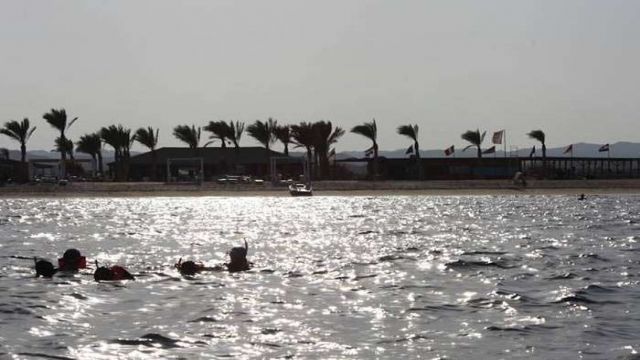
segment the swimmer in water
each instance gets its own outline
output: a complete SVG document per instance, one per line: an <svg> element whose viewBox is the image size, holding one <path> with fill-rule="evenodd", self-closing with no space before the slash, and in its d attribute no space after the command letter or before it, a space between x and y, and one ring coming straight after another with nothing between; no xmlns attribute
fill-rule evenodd
<svg viewBox="0 0 640 360"><path fill-rule="evenodd" d="M105 281L135 280L135 277L130 273L122 266L116 265L110 267L104 266L100 267L97 260L95 261L96 269L94 275L94 279L96 282Z"/></svg>
<svg viewBox="0 0 640 360"><path fill-rule="evenodd" d="M585 200L586 198L585 194L583 192L578 198L578 200Z"/></svg>
<svg viewBox="0 0 640 360"><path fill-rule="evenodd" d="M52 278L54 274L59 270L55 268L51 262L43 259L38 260L35 256L34 258L36 274L36 277Z"/></svg>
<svg viewBox="0 0 640 360"><path fill-rule="evenodd" d="M251 265L247 260L248 248L248 244L246 240L244 242L245 247L235 247L231 249L229 253L230 261L229 263L225 264L229 272L237 272L246 271L250 269Z"/></svg>
<svg viewBox="0 0 640 360"><path fill-rule="evenodd" d="M245 239L245 247L234 247L229 252L230 262L224 264L228 272L237 272L249 270L251 267L251 263L247 261L248 245ZM173 266L184 276L193 276L202 271L223 271L226 269L222 266L206 267L204 264L195 262L190 260L183 262L181 257L178 262Z"/></svg>
<svg viewBox="0 0 640 360"><path fill-rule="evenodd" d="M86 268L86 257L82 256L79 250L72 248L65 251L62 258L58 259L59 271L72 272L77 272L81 269Z"/></svg>

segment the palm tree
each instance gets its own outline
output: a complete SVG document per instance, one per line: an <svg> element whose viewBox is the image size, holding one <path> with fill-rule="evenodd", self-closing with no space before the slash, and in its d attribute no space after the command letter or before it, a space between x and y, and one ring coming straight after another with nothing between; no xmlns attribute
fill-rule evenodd
<svg viewBox="0 0 640 360"><path fill-rule="evenodd" d="M224 121L210 121L208 125L204 127L204 130L211 132L213 134L209 137L212 139L219 139L221 142L221 148L226 148L226 140L228 139L230 140L234 136L233 131L230 125Z"/></svg>
<svg viewBox="0 0 640 360"><path fill-rule="evenodd" d="M102 128L100 132L100 136L105 143L113 147L115 154L115 176L116 180L128 180L130 148L135 138L136 137L131 135L131 130L120 125L110 125L112 126Z"/></svg>
<svg viewBox="0 0 640 360"><path fill-rule="evenodd" d="M542 153L543 159L546 159L546 150L545 137L545 133L541 130L533 130L527 134L529 137L538 141L542 144Z"/></svg>
<svg viewBox="0 0 640 360"><path fill-rule="evenodd" d="M23 164L26 163L26 144L29 139L32 135L36 129L36 127L30 128L30 123L28 118L25 118L20 122L14 120L5 123L3 128L0 129L0 134L3 134L19 142L21 149L21 161Z"/></svg>
<svg viewBox="0 0 640 360"><path fill-rule="evenodd" d="M276 138L274 134L274 130L277 126L277 121L269 117L268 121L263 122L259 120L257 120L252 124L247 127L247 133L260 143L265 146L265 152L267 160L266 167L267 165L267 174L271 175L270 174L270 144L274 143Z"/></svg>
<svg viewBox="0 0 640 360"><path fill-rule="evenodd" d="M342 128L338 127L333 128L331 121L318 121L312 125L314 136L314 151L316 154L317 162L319 165L321 178L327 178L329 170L329 163L328 156L331 145L336 143L339 138L344 135L345 132Z"/></svg>
<svg viewBox="0 0 640 360"><path fill-rule="evenodd" d="M240 147L239 143L244 131L245 125L243 122L237 121L234 123L233 121L229 121L229 126L231 129L230 136L231 134L230 139L234 145L234 146L238 152Z"/></svg>
<svg viewBox="0 0 640 360"><path fill-rule="evenodd" d="M414 142L413 148L417 163L418 175L418 179L422 179L421 163L420 156L419 148L418 137L419 128L417 124L415 125L402 125L397 128L398 134L406 136L413 140Z"/></svg>
<svg viewBox="0 0 640 360"><path fill-rule="evenodd" d="M288 156L289 152L288 149L288 145L291 141L291 130L290 126L286 125L282 126L277 126L274 130L274 134L277 139L284 144L284 156Z"/></svg>
<svg viewBox="0 0 640 360"><path fill-rule="evenodd" d="M377 132L377 126L374 118L372 122L365 122L364 124L355 126L351 130L352 133L358 134L363 136L371 140L373 144L370 150L372 150L374 155L373 162L373 179L375 180L378 174L378 155Z"/></svg>
<svg viewBox="0 0 640 360"><path fill-rule="evenodd" d="M478 128L476 131L469 130L462 134L461 137L464 141L465 140L471 144L467 146L462 150L464 151L471 147L475 146L477 149L477 157L480 158L482 157L481 145L486 135L486 131L481 134Z"/></svg>
<svg viewBox="0 0 640 360"><path fill-rule="evenodd" d="M101 151L102 145L102 140L99 133L94 133L81 136L79 141L77 142L76 151L85 153L91 155L94 165L94 177L97 171L102 174L103 170L103 163ZM97 165L96 162L96 157L97 159Z"/></svg>
<svg viewBox="0 0 640 360"><path fill-rule="evenodd" d="M55 151L66 154L65 155L65 159L67 154L71 160L74 161L73 146L74 148L73 143L72 141L68 139L64 139L61 137L57 137L55 140Z"/></svg>
<svg viewBox="0 0 640 360"><path fill-rule="evenodd" d="M67 115L65 109L55 110L57 109L51 109L50 113L46 113L42 116L49 124L60 132L60 138L66 141L65 131L69 129L78 118L76 117L67 123ZM61 160L64 162L66 159L66 153L61 151Z"/></svg>
<svg viewBox="0 0 640 360"><path fill-rule="evenodd" d="M201 135L201 128L193 125L190 127L186 125L177 125L173 131L173 135L179 140L187 144L189 148L194 150L194 153L197 157L197 151Z"/></svg>
<svg viewBox="0 0 640 360"><path fill-rule="evenodd" d="M156 147L158 143L159 135L159 129L154 130L151 126L146 128L139 128L136 132L134 138L137 142L146 147L150 150L152 158L152 167L151 176L152 180L157 180L157 158Z"/></svg>
<svg viewBox="0 0 640 360"><path fill-rule="evenodd" d="M307 162L309 173L304 175L308 177L307 179L308 183L311 179L312 169L312 159L313 149L316 139L314 133L313 124L308 122L301 122L300 124L291 126L291 137L294 144L298 147L304 147L307 152Z"/></svg>
<svg viewBox="0 0 640 360"><path fill-rule="evenodd" d="M65 147L68 147L68 143L66 141L65 131L69 129L78 118L78 116L68 122L67 115L65 109L55 110L57 109L51 109L50 113L46 113L42 116L49 124L60 132L60 144L66 143ZM67 151L61 151L61 172L62 177L66 177L66 159ZM73 144L71 144L71 150L73 150Z"/></svg>

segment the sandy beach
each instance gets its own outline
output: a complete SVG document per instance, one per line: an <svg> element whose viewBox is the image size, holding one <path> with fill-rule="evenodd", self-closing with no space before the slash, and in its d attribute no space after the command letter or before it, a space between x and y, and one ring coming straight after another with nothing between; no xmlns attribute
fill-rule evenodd
<svg viewBox="0 0 640 360"><path fill-rule="evenodd" d="M623 180L548 180L530 181L526 188L514 186L511 181L501 180L435 181L414 182L410 181L384 181L378 182L354 181L319 181L313 183L314 195L321 196L369 196L402 195L428 196L457 195L576 195L619 194L640 195L640 179L625 179ZM79 182L62 186L46 184L30 185L8 185L0 188L0 197L8 198L33 197L125 197L156 196L290 196L285 186L233 184L223 185L215 183L206 183L202 185L180 185L148 182L144 183L99 183Z"/></svg>

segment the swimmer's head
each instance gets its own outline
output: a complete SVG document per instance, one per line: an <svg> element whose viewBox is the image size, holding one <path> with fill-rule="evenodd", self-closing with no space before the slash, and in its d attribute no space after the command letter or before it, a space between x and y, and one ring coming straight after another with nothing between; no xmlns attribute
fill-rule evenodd
<svg viewBox="0 0 640 360"><path fill-rule="evenodd" d="M175 266L177 267L179 272L183 275L191 276L194 275L201 270L201 266L200 266L193 261L189 260L190 261L181 262L181 261Z"/></svg>
<svg viewBox="0 0 640 360"><path fill-rule="evenodd" d="M34 258L35 263L36 277L40 277L41 276L46 278L50 278L58 271L56 270L51 262L42 259L38 260Z"/></svg>
<svg viewBox="0 0 640 360"><path fill-rule="evenodd" d="M98 282L101 281L112 281L113 279L113 273L109 268L102 266L104 267L99 267L95 270L94 275L94 280Z"/></svg>
<svg viewBox="0 0 640 360"><path fill-rule="evenodd" d="M229 253L230 259L232 263L246 261L247 253L248 255L248 245L246 240L244 241L245 245L244 247L235 247L231 249Z"/></svg>

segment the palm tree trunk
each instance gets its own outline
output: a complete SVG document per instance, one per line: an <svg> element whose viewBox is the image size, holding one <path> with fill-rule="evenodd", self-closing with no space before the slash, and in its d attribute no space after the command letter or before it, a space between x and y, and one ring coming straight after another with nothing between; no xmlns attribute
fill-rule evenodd
<svg viewBox="0 0 640 360"><path fill-rule="evenodd" d="M98 161L98 172L99 172L102 177L103 175L103 160L101 152L102 151L98 151L97 153Z"/></svg>
<svg viewBox="0 0 640 360"><path fill-rule="evenodd" d="M26 144L23 142L21 142L21 161L23 164L26 163Z"/></svg>
<svg viewBox="0 0 640 360"><path fill-rule="evenodd" d="M312 170L312 158L313 156L311 147L307 147L307 166L308 174L305 174L306 179L307 183L310 183L312 178L312 174L311 176Z"/></svg>
<svg viewBox="0 0 640 360"><path fill-rule="evenodd" d="M482 154L481 147L479 146L477 146L477 154L478 158L482 158Z"/></svg>
<svg viewBox="0 0 640 360"><path fill-rule="evenodd" d="M266 171L267 177L269 180L270 182L272 179L271 168L271 164L270 151L268 141L265 145L266 157Z"/></svg>
<svg viewBox="0 0 640 360"><path fill-rule="evenodd" d="M377 178L378 176L378 148L377 143L375 143L373 144L374 152L373 174L373 178L374 182Z"/></svg>
<svg viewBox="0 0 640 360"><path fill-rule="evenodd" d="M417 164L418 178L420 180L424 179L423 178L422 170L422 166L419 149L419 145L417 141L414 143L414 147Z"/></svg>
<svg viewBox="0 0 640 360"><path fill-rule="evenodd" d="M284 143L284 155L287 156L289 155L288 147L288 143Z"/></svg>
<svg viewBox="0 0 640 360"><path fill-rule="evenodd" d="M97 172L97 168L98 164L97 163L96 154L92 153L93 154L90 154L92 158L92 172L93 172L92 176L95 177Z"/></svg>
<svg viewBox="0 0 640 360"><path fill-rule="evenodd" d="M151 149L152 157L152 170L150 173L152 182L153 181L157 181L157 155L155 149Z"/></svg>

